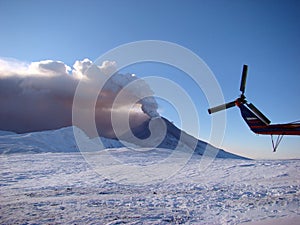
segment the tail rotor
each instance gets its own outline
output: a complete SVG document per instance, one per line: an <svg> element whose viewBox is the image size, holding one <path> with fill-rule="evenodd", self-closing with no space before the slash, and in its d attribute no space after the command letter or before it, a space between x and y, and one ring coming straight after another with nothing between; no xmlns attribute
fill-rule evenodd
<svg viewBox="0 0 300 225"><path fill-rule="evenodd" d="M234 101L224 104L208 109L209 114L210 114L223 110L233 107L236 105L236 101Z"/></svg>
<svg viewBox="0 0 300 225"><path fill-rule="evenodd" d="M244 94L245 93L247 74L248 70L248 66L247 65L243 65L242 76L240 86L241 95L234 101L227 103L208 109L208 113L210 114L223 110L236 106L238 106L242 104L246 104L247 105L249 109L251 109L253 113L257 115L266 125L270 124L270 120L257 108L251 103L247 103L246 98Z"/></svg>
<svg viewBox="0 0 300 225"><path fill-rule="evenodd" d="M246 84L247 74L248 70L248 66L246 65L243 66L242 74L242 78L241 82L240 87L241 94L240 97L235 100L231 102L220 105L212 108L208 109L208 113L210 114L223 110L234 107L235 106L238 104L242 104L246 103L245 97L244 95Z"/></svg>
<svg viewBox="0 0 300 225"><path fill-rule="evenodd" d="M240 95L244 95L245 91L246 83L248 68L248 66L246 65L243 66L242 77L240 86L240 90L242 94Z"/></svg>
<svg viewBox="0 0 300 225"><path fill-rule="evenodd" d="M262 112L251 103L248 104L247 102L247 105L254 113L255 114L267 125L269 125L271 122Z"/></svg>

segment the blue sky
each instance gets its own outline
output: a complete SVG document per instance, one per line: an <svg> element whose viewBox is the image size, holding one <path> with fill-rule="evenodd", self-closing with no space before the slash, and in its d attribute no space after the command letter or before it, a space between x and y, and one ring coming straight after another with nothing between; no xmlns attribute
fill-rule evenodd
<svg viewBox="0 0 300 225"><path fill-rule="evenodd" d="M242 65L248 63L249 67L246 94L248 100L253 103L270 118L273 123L281 123L294 121L300 119L300 91L299 87L300 79L300 1L259 0L223 1L156 1L118 1L114 0L84 1L69 0L61 1L34 1L0 0L0 19L1 23L0 52L0 57L7 57L29 62L49 59L62 61L71 66L76 60L87 58L94 60L107 51L125 43L142 40L161 40L173 42L188 48L204 60L214 73L222 89L225 100L230 101L238 97ZM238 108L227 110L227 126L223 144L223 148L229 151L247 156L258 158L300 158L300 137L285 137L276 154L272 153L271 144L269 136L257 136L250 131L240 116ZM140 76L154 75L158 73L183 85L187 89L197 106L200 119L200 138L206 140L209 135L209 129L210 117L207 113L208 104L200 90L196 90L191 81L179 71L158 66L151 71L151 66L137 66L135 71L130 71ZM175 112L167 106L162 106L163 115L177 122L178 118Z"/></svg>

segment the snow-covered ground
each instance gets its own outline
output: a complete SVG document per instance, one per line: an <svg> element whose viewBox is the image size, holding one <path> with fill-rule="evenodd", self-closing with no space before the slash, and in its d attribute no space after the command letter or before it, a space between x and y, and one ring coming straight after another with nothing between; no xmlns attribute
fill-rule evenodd
<svg viewBox="0 0 300 225"><path fill-rule="evenodd" d="M216 159L204 170L198 168L202 157L196 154L191 158L183 169L173 174L170 178L143 185L143 183L137 186L115 182L100 174L90 165L80 153L42 153L38 154L12 154L0 155L0 224L120 224L124 223L137 224L227 224L253 223L286 224L292 223L299 224L300 218L300 160L263 161L230 159ZM156 149L153 155L146 151L134 151L130 149L123 148L117 149L103 150L115 156L124 164L134 164L142 168L163 157L170 155L172 150ZM123 179L130 179L134 174L130 171L123 174Z"/></svg>

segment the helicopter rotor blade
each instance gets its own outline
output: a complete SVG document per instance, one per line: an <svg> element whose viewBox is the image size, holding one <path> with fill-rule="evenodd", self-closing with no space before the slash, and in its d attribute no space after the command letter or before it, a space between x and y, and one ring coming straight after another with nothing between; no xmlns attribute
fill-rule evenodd
<svg viewBox="0 0 300 225"><path fill-rule="evenodd" d="M251 103L247 104L247 106L262 120L265 124L269 125L271 122L262 112Z"/></svg>
<svg viewBox="0 0 300 225"><path fill-rule="evenodd" d="M234 101L224 104L208 109L209 114L210 114L223 110L233 107L237 104L235 104L236 102L237 101Z"/></svg>
<svg viewBox="0 0 300 225"><path fill-rule="evenodd" d="M246 65L243 66L242 77L240 87L240 91L242 92L242 96L244 94L246 85L247 74L248 70L248 66Z"/></svg>

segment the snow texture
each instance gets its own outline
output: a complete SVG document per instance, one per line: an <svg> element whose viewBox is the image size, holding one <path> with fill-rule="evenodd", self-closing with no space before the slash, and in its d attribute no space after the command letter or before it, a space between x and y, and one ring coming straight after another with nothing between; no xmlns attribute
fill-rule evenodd
<svg viewBox="0 0 300 225"><path fill-rule="evenodd" d="M77 148L73 132L83 132L75 127L68 127L58 130L19 134L8 132L0 132L0 224L167 224L297 224L300 219L300 160L263 160L259 161L246 159L213 147L206 143L196 139L181 131L166 120L167 132L159 148L126 147L118 140L101 138L104 148L94 152L80 153ZM101 157L114 157L114 161L105 161L102 165ZM190 143L196 141L196 148L194 152L190 151ZM174 166L184 161L183 167L178 170ZM135 181L139 179L138 185L132 185L131 180ZM174 154L176 145L182 150ZM148 173L147 168L153 168L153 173ZM210 153L215 154L216 159L209 157ZM134 167L139 170L128 170ZM183 138L179 142L180 134ZM147 177L140 175L144 173Z"/></svg>
<svg viewBox="0 0 300 225"><path fill-rule="evenodd" d="M201 155L194 155L183 169L170 178L157 183L135 186L115 183L94 171L92 167L86 162L80 153L48 153L34 154L29 153L25 154L1 154L0 159L0 224L7 224L159 224L265 224L298 224L300 217L300 211L299 207L300 199L300 160L263 161L228 159L215 159L211 165L204 171L199 169ZM139 164L156 160L172 151L165 149L156 149L154 153L145 157L145 152L135 151L126 148L106 150L131 163Z"/></svg>

